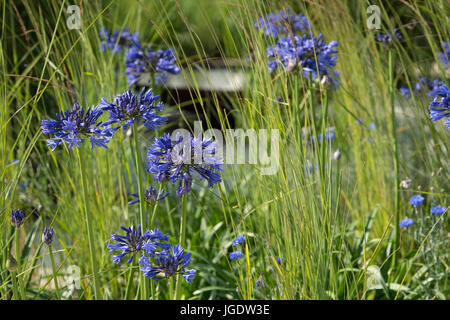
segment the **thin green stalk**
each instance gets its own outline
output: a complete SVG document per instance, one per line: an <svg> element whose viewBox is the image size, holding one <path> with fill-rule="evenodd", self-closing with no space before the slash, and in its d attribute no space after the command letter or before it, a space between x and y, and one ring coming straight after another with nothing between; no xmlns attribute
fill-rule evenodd
<svg viewBox="0 0 450 320"><path fill-rule="evenodd" d="M17 265L17 281L19 285L20 293L20 297L23 301L26 297L25 289L22 281L20 281L20 275L19 277L21 263L21 259L20 242L20 235L19 228L15 228L15 249Z"/></svg>
<svg viewBox="0 0 450 320"><path fill-rule="evenodd" d="M144 218L145 214L144 209L144 194L142 178L142 170L141 155L139 146L138 135L138 130L137 123L134 123L133 128L133 135L136 161L135 166L136 164L136 172L138 185L139 205L139 223L143 231L146 227L144 223ZM148 299L149 285L148 281L142 273L140 277L143 284L141 288L142 288L142 299Z"/></svg>
<svg viewBox="0 0 450 320"><path fill-rule="evenodd" d="M13 293L13 300L18 300L20 299L18 287L17 282L17 273L16 271L12 271L11 274L12 283Z"/></svg>
<svg viewBox="0 0 450 320"><path fill-rule="evenodd" d="M59 291L59 287L57 277L57 271L55 265L53 256L53 252L51 244L49 245L48 246L51 263L53 275L53 279L55 287L56 293L58 300L61 300L61 296Z"/></svg>
<svg viewBox="0 0 450 320"><path fill-rule="evenodd" d="M179 237L180 246L184 248L185 244L186 223L187 213L187 196L188 195L184 194L182 200L182 211L180 227L180 239ZM175 300L180 300L181 292L181 278L179 274L177 277L175 296Z"/></svg>
<svg viewBox="0 0 450 320"><path fill-rule="evenodd" d="M87 192L87 185L85 167L84 161L82 161L80 153L79 148L77 148L77 153L80 170L81 180L83 192L83 204L84 216L86 225L90 255L90 260L94 278L94 299L101 299L100 292L100 283L98 271L98 266L96 258L92 226L91 215L89 207L89 200Z"/></svg>
<svg viewBox="0 0 450 320"><path fill-rule="evenodd" d="M133 282L134 276L134 270L135 264L136 266L135 259L137 257L134 257L131 265L129 271L128 276L127 285L125 293L125 300L129 300L131 291L131 287Z"/></svg>
<svg viewBox="0 0 450 320"><path fill-rule="evenodd" d="M393 160L394 172L394 195L395 229L395 240L394 251L398 248L400 241L400 230L399 223L400 219L399 200L399 173L397 141L396 118L395 114L394 91L394 52L391 48L389 51L389 82L388 84L390 109L391 113L392 139L393 138L392 150L394 158ZM396 253L394 253L393 260L393 265L395 266L396 257Z"/></svg>

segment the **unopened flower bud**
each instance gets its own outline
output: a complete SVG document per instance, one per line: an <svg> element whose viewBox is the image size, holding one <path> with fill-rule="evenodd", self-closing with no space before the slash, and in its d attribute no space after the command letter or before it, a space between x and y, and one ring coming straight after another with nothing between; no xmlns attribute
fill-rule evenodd
<svg viewBox="0 0 450 320"><path fill-rule="evenodd" d="M42 242L48 245L51 245L54 236L54 232L53 228L49 228L45 227L44 228L42 236Z"/></svg>
<svg viewBox="0 0 450 320"><path fill-rule="evenodd" d="M333 156L334 160L339 160L341 157L341 153L339 148L334 152Z"/></svg>
<svg viewBox="0 0 450 320"><path fill-rule="evenodd" d="M22 210L18 209L11 211L11 223L17 228L21 227L23 224L25 220L25 216Z"/></svg>
<svg viewBox="0 0 450 320"><path fill-rule="evenodd" d="M400 186L401 188L405 189L409 189L409 188L411 184L412 180L408 178L404 179L406 180L401 181Z"/></svg>

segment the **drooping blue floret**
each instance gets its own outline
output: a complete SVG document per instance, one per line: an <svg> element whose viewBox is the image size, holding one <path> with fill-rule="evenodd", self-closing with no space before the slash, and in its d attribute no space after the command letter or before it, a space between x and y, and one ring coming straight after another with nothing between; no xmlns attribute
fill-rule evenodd
<svg viewBox="0 0 450 320"><path fill-rule="evenodd" d="M419 195L413 195L409 200L410 205L414 207L416 207L420 205L424 202L425 198L423 196Z"/></svg>
<svg viewBox="0 0 450 320"><path fill-rule="evenodd" d="M276 261L280 266L282 264L283 260L283 258L282 257L278 257L277 256Z"/></svg>
<svg viewBox="0 0 450 320"><path fill-rule="evenodd" d="M131 255L127 262L131 263L135 255L145 249L146 255L152 256L157 247L165 247L166 245L159 242L168 240L168 235L163 233L155 227L155 231L147 231L142 234L140 226L136 227L132 226L128 228L122 227L121 228L126 234L125 236L114 234L111 235L111 239L117 242L116 244L106 244L110 252L117 251L122 251L121 254L112 256L113 262L117 264L121 262L122 258L127 255Z"/></svg>
<svg viewBox="0 0 450 320"><path fill-rule="evenodd" d="M402 95L407 98L411 98L411 91L410 89L405 87L406 86L403 86L399 88L401 95Z"/></svg>
<svg viewBox="0 0 450 320"><path fill-rule="evenodd" d="M165 193L163 189L158 193L156 189L151 186L149 186L149 187L145 192L145 201L150 204L154 204L158 201L163 199L169 195L169 192ZM134 193L130 194L138 199L134 200L133 200L127 203L130 205L134 204L139 202L139 195Z"/></svg>
<svg viewBox="0 0 450 320"><path fill-rule="evenodd" d="M438 55L441 62L446 68L448 68L450 64L450 42L442 42L443 52L438 52Z"/></svg>
<svg viewBox="0 0 450 320"><path fill-rule="evenodd" d="M130 86L138 83L141 79L142 75L146 74L155 76L156 84L160 85L166 82L168 74L177 74L180 72L180 68L176 63L176 59L172 49L152 51L151 46L144 47L137 45L130 48L126 54L126 63L125 61L127 79Z"/></svg>
<svg viewBox="0 0 450 320"><path fill-rule="evenodd" d="M255 28L263 30L266 35L276 37L280 35L285 34L289 32L295 33L299 33L308 32L311 28L310 23L307 18L301 14L295 14L289 9L286 11L282 10L278 12L272 13L267 14L267 16L261 17L254 24Z"/></svg>
<svg viewBox="0 0 450 320"><path fill-rule="evenodd" d="M439 205L437 206L435 206L430 209L430 211L432 214L439 215L443 214L447 209L447 207Z"/></svg>
<svg viewBox="0 0 450 320"><path fill-rule="evenodd" d="M16 210L11 210L11 223L17 228L21 227L23 224L25 220L25 216L24 212L20 209L14 209Z"/></svg>
<svg viewBox="0 0 450 320"><path fill-rule="evenodd" d="M106 52L109 48L114 53L119 53L130 48L139 44L139 33L131 33L128 27L120 31L111 31L106 29L102 29L99 33L100 39L101 39L102 51Z"/></svg>
<svg viewBox="0 0 450 320"><path fill-rule="evenodd" d="M101 108L95 107L85 109L77 103L75 103L72 110L57 114L57 120L42 120L41 126L43 134L50 134L55 137L47 140L49 147L53 150L59 145L65 142L69 144L69 150L74 146L79 147L84 138L89 138L92 148L95 146L107 149L107 144L110 140L115 130L109 126L97 121L104 111Z"/></svg>
<svg viewBox="0 0 450 320"><path fill-rule="evenodd" d="M329 82L335 87L338 83L339 73L333 69L337 63L337 57L336 53L338 52L335 48L338 44L335 40L325 44L322 34L316 38L306 34L302 36L295 35L293 38L290 36L280 38L274 46L267 49L267 56L270 58L268 67L271 73L277 68L281 67L290 72L298 69L307 79L310 75L313 81L318 78L327 77Z"/></svg>
<svg viewBox="0 0 450 320"><path fill-rule="evenodd" d="M178 274L181 274L188 283L191 283L195 275L196 271L195 269L186 269L189 264L193 261L190 253L184 253L184 249L178 244L176 245L171 245L160 252L155 252L155 263L153 263L148 256L142 255L139 261L141 271L143 271L145 277L155 280L159 280L165 278L169 278Z"/></svg>
<svg viewBox="0 0 450 320"><path fill-rule="evenodd" d="M190 192L194 173L202 180L207 180L209 188L222 181L219 172L222 171L223 162L221 157L217 154L218 148L217 142L210 138L205 139L195 138L190 134L185 137L178 134L175 140L171 140L170 135L165 133L162 137L155 138L153 146L148 149L147 156L147 171L153 174L155 180L160 182L169 180L174 184L178 182L177 195L180 196Z"/></svg>
<svg viewBox="0 0 450 320"><path fill-rule="evenodd" d="M436 92L436 96L430 104L430 117L432 121L437 121L447 117L445 124L448 130L450 127L450 90L445 86L441 86Z"/></svg>
<svg viewBox="0 0 450 320"><path fill-rule="evenodd" d="M229 255L230 260L237 260L243 256L243 253L241 251L237 250L238 251L231 252Z"/></svg>
<svg viewBox="0 0 450 320"><path fill-rule="evenodd" d="M243 235L238 236L235 240L232 240L232 242L233 246L237 246L245 242L246 240L245 236Z"/></svg>
<svg viewBox="0 0 450 320"><path fill-rule="evenodd" d="M402 227L407 227L411 226L414 222L414 220L410 218L406 218L404 219L399 222L399 226Z"/></svg>
<svg viewBox="0 0 450 320"><path fill-rule="evenodd" d="M390 45L391 44L395 41L399 41L403 38L397 29L394 29L394 30L387 33L380 33L374 36L374 39L378 42L380 42L386 45Z"/></svg>
<svg viewBox="0 0 450 320"><path fill-rule="evenodd" d="M150 130L156 129L167 121L166 117L157 116L157 112L163 111L163 106L161 102L156 101L161 97L158 95L153 95L153 91L151 88L146 92L144 87L138 97L129 90L116 96L113 102L108 102L104 97L99 105L100 110L109 111L109 121L104 124L106 125L117 124L121 125L124 130L135 122L143 121L145 127Z"/></svg>

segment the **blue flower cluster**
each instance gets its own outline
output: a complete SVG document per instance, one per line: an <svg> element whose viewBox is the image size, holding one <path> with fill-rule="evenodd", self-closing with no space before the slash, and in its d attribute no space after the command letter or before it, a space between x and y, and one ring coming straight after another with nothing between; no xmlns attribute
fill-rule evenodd
<svg viewBox="0 0 450 320"><path fill-rule="evenodd" d="M53 150L59 145L64 142L69 143L69 149L71 149L74 145L78 147L84 138L89 138L92 148L95 146L100 147L107 148L107 144L110 140L116 130L98 121L103 111L100 107L94 107L85 109L77 103L75 103L72 110L57 114L57 120L42 120L41 126L43 134L53 134L54 138L47 140L49 147Z"/></svg>
<svg viewBox="0 0 450 320"><path fill-rule="evenodd" d="M135 45L139 44L139 33L131 33L128 27L120 31L111 31L106 29L102 29L99 34L101 41L102 49L105 53L109 48L114 53L119 53L128 49Z"/></svg>
<svg viewBox="0 0 450 320"><path fill-rule="evenodd" d="M440 87L446 84L439 79L435 79L432 81L426 77L420 77L418 81L415 84L415 85L412 90L415 95L424 92L429 96L433 98L435 98ZM402 95L407 98L411 98L412 94L410 89L404 86L402 86L399 90Z"/></svg>
<svg viewBox="0 0 450 320"><path fill-rule="evenodd" d="M436 91L436 96L430 104L430 117L432 121L437 121L446 118L445 125L448 130L450 127L450 91L445 85L440 87Z"/></svg>
<svg viewBox="0 0 450 320"><path fill-rule="evenodd" d="M180 245L176 245L165 243L169 240L169 236L163 233L157 228L151 231L141 232L141 226L136 227L132 226L128 228L120 227L127 234L123 236L116 234L111 235L112 240L116 241L116 244L107 244L109 252L122 251L119 255L112 255L113 262L118 264L125 256L129 256L127 262L131 263L136 255L140 255L139 261L140 269L146 277L155 280L172 277L177 274L181 274L189 284L191 283L197 270L185 268L192 262L191 253L184 253L184 249Z"/></svg>
<svg viewBox="0 0 450 320"><path fill-rule="evenodd" d="M132 226L128 228L122 226L121 229L127 234L123 236L116 234L111 234L111 239L117 242L116 244L107 244L110 253L117 250L121 251L121 254L112 256L113 262L117 264L120 263L124 256L130 256L127 262L131 263L135 255L141 253L143 249L149 252L155 251L157 247L166 247L167 245L159 242L162 241L168 241L168 235L163 233L157 228L153 231L147 231L142 234L140 225L139 227Z"/></svg>
<svg viewBox="0 0 450 320"><path fill-rule="evenodd" d="M397 29L394 29L394 30L387 33L380 33L374 36L374 38L376 41L386 45L390 45L391 44L395 41L399 41L403 38Z"/></svg>
<svg viewBox="0 0 450 320"><path fill-rule="evenodd" d="M278 12L266 14L268 16L260 17L254 25L256 29L260 29L264 31L265 35L276 37L282 34L285 34L289 32L308 32L312 28L310 23L307 18L301 14L295 14L289 9L286 11L282 10Z"/></svg>
<svg viewBox="0 0 450 320"><path fill-rule="evenodd" d="M246 239L245 236L241 235L236 238L237 239L232 240L232 245L236 247L244 243L245 243ZM243 256L243 254L240 250L236 250L232 252L229 255L230 260L237 260Z"/></svg>
<svg viewBox="0 0 450 320"><path fill-rule="evenodd" d="M441 62L446 68L448 68L450 63L450 42L443 42L442 45L444 51L442 52L438 52L438 55Z"/></svg>
<svg viewBox="0 0 450 320"><path fill-rule="evenodd" d="M191 134L185 136L181 135L177 135L173 141L169 134L165 133L162 137L156 137L153 146L148 149L147 156L147 171L153 174L155 180L161 182L169 180L174 184L178 181L177 195L180 196L190 192L193 179L192 173L196 173L199 178L207 181L209 187L221 182L221 178L219 173L222 169L223 162L221 158L217 153L218 147L217 142L214 142L212 138L203 139L199 138L193 138Z"/></svg>
<svg viewBox="0 0 450 320"><path fill-rule="evenodd" d="M419 195L413 195L409 200L409 202L412 207L416 207L420 205L424 202L425 198L423 196Z"/></svg>
<svg viewBox="0 0 450 320"><path fill-rule="evenodd" d="M163 106L161 102L155 102L161 97L158 95L154 95L152 88L145 92L145 88L142 88L139 98L129 90L121 94L117 95L112 103L108 102L104 97L99 105L102 110L109 112L109 121L104 124L106 125L117 124L121 124L123 129L126 129L136 121L143 121L145 127L152 130L156 129L167 121L167 118L155 115L156 113L163 110Z"/></svg>
<svg viewBox="0 0 450 320"><path fill-rule="evenodd" d="M306 79L311 75L312 81L325 76L329 80L333 86L337 86L339 79L339 73L335 70L331 70L337 65L337 57L336 53L339 52L335 48L338 44L335 40L328 43L324 42L322 33L317 38L306 34L302 36L295 35L293 38L290 36L280 38L274 46L267 49L267 56L270 58L268 66L270 72L274 72L278 67L282 67L286 70L291 72L298 69Z"/></svg>
<svg viewBox="0 0 450 320"><path fill-rule="evenodd" d="M144 274L145 277L155 280L159 280L164 278L168 278L179 274L183 276L187 283L191 283L196 273L196 269L187 269L187 266L193 261L190 253L184 253L184 249L179 244L175 245L172 244L159 252L150 251L146 250L146 255L142 255L139 261L140 269ZM154 263L152 263L152 257L154 257Z"/></svg>
<svg viewBox="0 0 450 320"><path fill-rule="evenodd" d="M169 195L169 193L165 193L163 189L158 193L158 192L154 187L150 186L149 187L145 192L145 198L144 200L148 203L153 205L154 204L158 201L163 199ZM131 193L132 196L138 198L135 200L133 200L127 203L130 205L134 204L139 202L139 195L134 193Z"/></svg>
<svg viewBox="0 0 450 320"><path fill-rule="evenodd" d="M406 218L400 221L399 224L400 227L408 227L414 224L414 220L411 218L406 217Z"/></svg>
<svg viewBox="0 0 450 320"><path fill-rule="evenodd" d="M44 228L42 235L42 242L48 245L51 245L52 242L54 237L54 232L53 228L49 228L45 227Z"/></svg>
<svg viewBox="0 0 450 320"><path fill-rule="evenodd" d="M168 74L177 74L180 72L180 68L176 64L176 59L172 49L153 51L150 45L144 48L139 45L137 45L130 48L126 54L126 63L125 61L127 79L130 86L137 84L141 80L143 74L151 74L155 76L156 84L160 85L166 82Z"/></svg>

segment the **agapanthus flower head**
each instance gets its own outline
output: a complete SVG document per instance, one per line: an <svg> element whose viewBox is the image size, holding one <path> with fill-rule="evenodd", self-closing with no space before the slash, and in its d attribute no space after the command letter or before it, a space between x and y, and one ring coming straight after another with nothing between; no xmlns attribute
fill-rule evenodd
<svg viewBox="0 0 450 320"><path fill-rule="evenodd" d="M413 195L409 200L410 205L414 207L416 207L420 205L424 202L425 198L423 196L419 195Z"/></svg>
<svg viewBox="0 0 450 320"><path fill-rule="evenodd" d="M386 33L380 33L374 36L374 39L378 42L380 42L386 45L389 45L396 41L399 41L403 38L397 29L392 30L394 31L390 31Z"/></svg>
<svg viewBox="0 0 450 320"><path fill-rule="evenodd" d="M218 144L211 138L195 138L190 134L184 135L177 135L173 141L169 134L165 133L162 137L155 138L153 146L148 149L147 156L147 171L153 174L155 180L160 182L169 180L174 184L178 182L177 195L180 196L190 192L194 173L202 180L207 180L209 188L222 181L219 172L222 171L223 162L218 153Z"/></svg>
<svg viewBox="0 0 450 320"><path fill-rule="evenodd" d="M399 226L402 227L407 227L411 226L414 222L414 220L410 218L406 218L404 219L399 222Z"/></svg>
<svg viewBox="0 0 450 320"><path fill-rule="evenodd" d="M145 251L147 255L152 256L158 247L164 247L167 245L159 242L168 240L168 235L163 233L155 227L155 231L147 231L142 234L140 225L139 227L132 226L128 228L122 226L121 229L126 233L124 236L116 234L111 234L111 239L117 242L116 244L106 244L110 252L117 251L122 251L121 254L112 256L113 262L117 264L121 262L122 258L127 255L131 255L127 262L131 263L135 255L136 254Z"/></svg>
<svg viewBox="0 0 450 320"><path fill-rule="evenodd" d="M168 74L177 74L180 72L180 68L176 63L176 59L172 49L152 51L151 46L143 47L138 45L130 48L126 54L126 63L125 61L127 79L130 86L138 83L144 74L153 75L156 81L156 84L160 85L166 82Z"/></svg>
<svg viewBox="0 0 450 320"><path fill-rule="evenodd" d="M105 123L105 125L120 124L124 130L135 122L143 121L145 127L150 130L156 129L167 121L167 118L159 116L156 113L163 110L163 104L156 101L161 97L158 95L154 95L152 88L145 92L145 88L142 88L140 95L138 97L129 90L121 94L117 95L110 104L104 97L98 107L105 111L109 111L109 121Z"/></svg>
<svg viewBox="0 0 450 320"><path fill-rule="evenodd" d="M106 52L109 48L114 53L119 53L130 48L135 45L139 44L139 33L131 33L127 27L122 30L118 31L111 31L106 29L102 29L99 33L100 39L101 39L102 51Z"/></svg>
<svg viewBox="0 0 450 320"><path fill-rule="evenodd" d="M430 212L433 214L438 215L442 215L447 209L447 207L439 205L437 206L435 206L430 209Z"/></svg>
<svg viewBox="0 0 450 320"><path fill-rule="evenodd" d="M102 108L94 107L85 109L77 103L75 103L72 110L57 114L57 120L42 120L41 126L43 134L51 134L55 137L47 140L49 147L53 150L59 145L65 142L69 144L69 149L71 149L74 145L78 147L84 138L88 138L90 140L92 148L95 146L100 147L107 148L107 144L116 130L98 121L103 112Z"/></svg>
<svg viewBox="0 0 450 320"><path fill-rule="evenodd" d="M446 84L439 79L430 80L429 78L425 77L421 77L420 76L419 81L416 82L414 88L413 86L412 91L409 89L403 86L400 89L400 93L407 98L411 98L412 94L416 95L420 93L425 93L429 96L433 98L434 98L438 95L439 89L440 87L445 85Z"/></svg>
<svg viewBox="0 0 450 320"><path fill-rule="evenodd" d="M245 242L246 240L245 236L243 235L238 236L235 240L232 240L232 242L233 246L237 246Z"/></svg>
<svg viewBox="0 0 450 320"><path fill-rule="evenodd" d="M445 126L448 130L450 127L450 91L445 85L440 87L436 91L436 96L430 104L430 117L432 121L437 121L446 118Z"/></svg>
<svg viewBox="0 0 450 320"><path fill-rule="evenodd" d="M288 32L297 33L309 32L311 28L310 22L309 22L307 17L306 17L301 14L297 14L293 13L290 9L286 10L287 11L282 10L278 12L270 13L265 16L259 18L254 24L255 28L263 30L266 35L276 37L280 35L288 33Z"/></svg>
<svg viewBox="0 0 450 320"><path fill-rule="evenodd" d="M283 260L283 258L282 257L278 257L277 256L276 261L280 266L282 264Z"/></svg>
<svg viewBox="0 0 450 320"><path fill-rule="evenodd" d="M48 245L51 245L52 242L54 237L54 232L53 228L49 228L45 227L44 228L42 235L42 242Z"/></svg>
<svg viewBox="0 0 450 320"><path fill-rule="evenodd" d="M152 263L151 258L143 254L139 261L141 271L143 271L145 277L155 280L172 277L180 273L188 283L191 283L195 275L196 271L195 269L186 269L189 264L193 261L190 253L185 253L183 248L178 244L176 245L171 245L163 250L155 253L155 263Z"/></svg>
<svg viewBox="0 0 450 320"><path fill-rule="evenodd" d="M268 66L270 73L280 67L289 72L297 70L307 79L311 76L312 80L321 80L323 76L329 77L329 80L335 87L338 83L339 73L333 69L337 63L337 57L336 53L338 52L335 48L338 44L335 40L325 44L321 33L317 38L307 34L300 36L296 35L292 37L290 36L280 38L274 46L267 49L267 56L270 57Z"/></svg>
<svg viewBox="0 0 450 320"><path fill-rule="evenodd" d="M11 211L11 223L17 228L21 227L24 223L25 219L25 215L23 211L20 209L16 209Z"/></svg>
<svg viewBox="0 0 450 320"><path fill-rule="evenodd" d="M438 52L438 55L441 62L446 68L448 68L450 64L450 42L443 42L442 44L443 52Z"/></svg>
<svg viewBox="0 0 450 320"><path fill-rule="evenodd" d="M145 201L150 204L154 205L157 201L161 200L168 196L169 192L165 193L164 189L162 189L158 194L158 192L154 187L150 186L149 187L145 192ZM129 205L131 205L139 202L139 195L135 193L130 194L138 199L128 202Z"/></svg>
<svg viewBox="0 0 450 320"><path fill-rule="evenodd" d="M229 256L230 260L237 260L243 256L243 253L241 251L237 250L235 251L230 253Z"/></svg>

